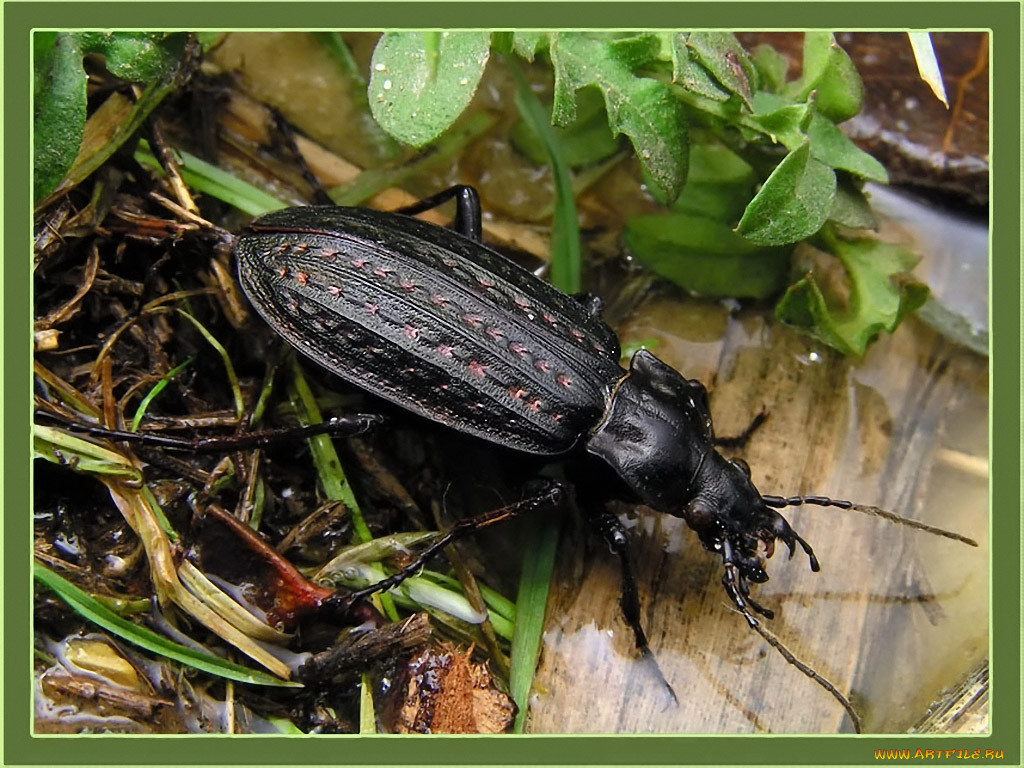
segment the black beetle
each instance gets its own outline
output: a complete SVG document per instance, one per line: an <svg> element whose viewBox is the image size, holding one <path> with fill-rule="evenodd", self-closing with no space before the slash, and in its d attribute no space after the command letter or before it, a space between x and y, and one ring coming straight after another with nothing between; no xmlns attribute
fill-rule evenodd
<svg viewBox="0 0 1024 768"><path fill-rule="evenodd" d="M807 553L812 571L820 568L812 549L774 508L807 503L858 509L903 521L890 513L830 498L762 496L753 485L746 462L727 459L718 452L705 387L686 378L644 349L622 370L618 337L600 318L600 301L588 296L569 297L481 243L479 202L474 189L460 185L398 212L319 206L286 209L258 217L237 239L235 249L241 286L262 318L301 353L343 379L425 417L496 444L532 454L557 455L580 449L605 461L639 500L656 510L683 518L708 550L722 557L724 588L738 612L788 660L829 690L845 707L857 726L856 714L843 696L761 629L753 613L772 618L772 612L751 598L748 584L767 581L762 552L770 557L776 541ZM602 507L583 509L621 561L623 580L622 607L640 650L650 659L625 532L619 520ZM455 232L411 217L454 197L458 201ZM395 584L411 572L408 568L386 581L355 594L357 598ZM911 525L972 543L956 535L906 520ZM480 518L480 526L497 520L494 514ZM545 499L558 502L557 490ZM473 529L471 522L453 535Z"/></svg>

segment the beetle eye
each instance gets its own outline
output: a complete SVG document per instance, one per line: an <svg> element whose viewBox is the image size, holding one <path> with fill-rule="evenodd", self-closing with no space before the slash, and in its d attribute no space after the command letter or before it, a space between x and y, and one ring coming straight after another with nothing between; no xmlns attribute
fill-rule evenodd
<svg viewBox="0 0 1024 768"><path fill-rule="evenodd" d="M710 527L714 521L714 511L701 500L698 499L691 502L687 507L684 514L686 520L690 527L699 533Z"/></svg>
<svg viewBox="0 0 1024 768"><path fill-rule="evenodd" d="M751 477L751 472L749 464L743 458L733 458L729 460L731 464L741 471L747 478Z"/></svg>

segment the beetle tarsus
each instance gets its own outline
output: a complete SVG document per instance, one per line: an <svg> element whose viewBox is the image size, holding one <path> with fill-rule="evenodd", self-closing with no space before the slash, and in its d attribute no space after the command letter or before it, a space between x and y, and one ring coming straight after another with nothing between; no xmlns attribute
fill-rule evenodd
<svg viewBox="0 0 1024 768"><path fill-rule="evenodd" d="M647 637L642 625L638 586L632 559L629 539L623 526L617 517L607 509L601 508L599 512L591 512L588 516L588 520L609 546L610 550L618 556L621 569L621 594L619 602L625 621L634 634L635 646L641 654L641 658L651 667L666 689L674 703L678 704L678 699L673 688L666 677L649 645Z"/></svg>
<svg viewBox="0 0 1024 768"><path fill-rule="evenodd" d="M738 435L726 437L715 437L713 443L716 447L733 448L742 448L747 444L752 436L764 423L768 417L768 412L762 409L752 420L748 426ZM749 475L749 470L745 473Z"/></svg>
<svg viewBox="0 0 1024 768"><path fill-rule="evenodd" d="M481 208L478 194L473 187L466 185L455 185L432 196L407 206L394 210L393 213L412 216L437 207L451 199L456 199L456 216L452 227L462 235L477 242L482 241L482 219Z"/></svg>
<svg viewBox="0 0 1024 768"><path fill-rule="evenodd" d="M546 488L516 503L457 521L452 528L417 555L414 560L400 570L382 580L338 598L344 605L349 606L374 594L392 589L420 570L443 548L486 527L538 509L557 507L563 503L565 496L565 489L560 483L550 481L541 481Z"/></svg>
<svg viewBox="0 0 1024 768"><path fill-rule="evenodd" d="M377 414L355 414L348 416L335 417L317 424L300 427L257 431L210 437L184 438L146 432L137 432L110 429L97 425L84 424L56 419L65 429L111 440L198 453L205 453L266 447L270 445L326 434L337 437L362 434L383 423L385 418ZM42 414L52 418L52 414Z"/></svg>

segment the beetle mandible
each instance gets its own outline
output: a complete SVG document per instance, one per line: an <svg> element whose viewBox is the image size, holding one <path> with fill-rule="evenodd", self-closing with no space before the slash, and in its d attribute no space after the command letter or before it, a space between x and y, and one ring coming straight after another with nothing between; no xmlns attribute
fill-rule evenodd
<svg viewBox="0 0 1024 768"><path fill-rule="evenodd" d="M750 596L750 584L768 580L760 548L770 557L778 540L792 553L801 547L815 572L820 568L812 548L776 509L805 503L880 511L825 497L780 497L759 494L744 461L727 459L718 451L704 385L686 378L645 349L637 352L623 370L617 336L600 318L600 302L587 296L569 297L481 243L480 202L472 187L458 186L396 212L322 206L291 208L259 216L238 238L234 247L241 285L260 316L298 351L339 377L419 415L490 442L531 454L558 455L581 450L606 462L637 499L658 511L684 519L706 549L722 558L724 591L752 628L761 631L754 614L774 615ZM624 527L608 510L587 509L586 514L620 559L623 579L622 609L641 652L650 658ZM455 232L411 217L453 198L457 201ZM856 721L856 715L841 694L762 631L765 639L836 697ZM404 573L356 594L361 596L404 579Z"/></svg>

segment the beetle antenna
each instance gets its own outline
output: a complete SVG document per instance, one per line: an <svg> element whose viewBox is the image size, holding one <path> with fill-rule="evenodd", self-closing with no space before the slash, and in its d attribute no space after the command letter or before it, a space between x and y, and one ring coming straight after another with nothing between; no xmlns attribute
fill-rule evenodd
<svg viewBox="0 0 1024 768"><path fill-rule="evenodd" d="M799 496L787 497L762 495L763 502L768 506L776 508L782 508L788 506L812 505L834 507L856 511L865 514L882 518L895 523L961 542L975 547L979 546L976 540L970 538L957 533L908 518L872 505L863 505L848 501L819 496Z"/></svg>
<svg viewBox="0 0 1024 768"><path fill-rule="evenodd" d="M770 619L773 615L770 611L766 611L750 598L749 591L732 558L732 549L727 540L723 542L724 572L722 584L734 605L733 610L745 618L750 628L754 630L790 664L802 672L831 694L848 714L856 732L861 733L861 722L859 716L848 699L829 681L795 656L780 640L762 626L760 622L753 616L748 608L748 604Z"/></svg>
<svg viewBox="0 0 1024 768"><path fill-rule="evenodd" d="M861 733L861 719L849 700L832 683L817 672L811 667L798 659L781 641L756 621L751 627L790 664L802 672L831 694L847 713L856 733Z"/></svg>

